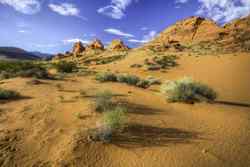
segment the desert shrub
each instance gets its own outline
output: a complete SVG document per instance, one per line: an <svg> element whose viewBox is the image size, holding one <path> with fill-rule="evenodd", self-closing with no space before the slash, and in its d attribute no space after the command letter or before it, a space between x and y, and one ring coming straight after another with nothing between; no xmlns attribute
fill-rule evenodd
<svg viewBox="0 0 250 167"><path fill-rule="evenodd" d="M150 87L150 84L148 80L141 80L135 85L138 87L146 89L146 88Z"/></svg>
<svg viewBox="0 0 250 167"><path fill-rule="evenodd" d="M98 73L95 78L97 81L104 82L116 82L117 80L117 76L114 74L110 72L106 72L102 73Z"/></svg>
<svg viewBox="0 0 250 167"><path fill-rule="evenodd" d="M152 71L156 71L161 69L161 66L159 65L149 65L147 68L147 70Z"/></svg>
<svg viewBox="0 0 250 167"><path fill-rule="evenodd" d="M17 71L17 76L24 77L32 77L40 79L46 79L50 78L48 72L47 74L47 70L43 68L36 67L34 68L33 68L26 70L18 72Z"/></svg>
<svg viewBox="0 0 250 167"><path fill-rule="evenodd" d="M29 85L39 85L44 83L42 82L41 81L36 79L32 79L32 80L25 82Z"/></svg>
<svg viewBox="0 0 250 167"><path fill-rule="evenodd" d="M149 85L160 85L161 83L162 82L158 79L152 76L148 76L145 80L147 80L149 83Z"/></svg>
<svg viewBox="0 0 250 167"><path fill-rule="evenodd" d="M169 100L171 102L182 102L191 103L205 101L212 101L216 99L217 95L215 91L207 86L208 85L201 84L203 83L193 81L191 78L185 77L185 78L175 81L169 81L162 86L161 91L165 94L167 95L167 100Z"/></svg>
<svg viewBox="0 0 250 167"><path fill-rule="evenodd" d="M177 65L176 60L178 58L174 55L169 55L167 56L159 56L159 57L157 56L153 58L153 61L157 64L161 66L161 68L164 68L173 67Z"/></svg>
<svg viewBox="0 0 250 167"><path fill-rule="evenodd" d="M104 113L101 125L97 128L90 131L89 132L89 140L94 141L99 141L107 143L110 143L112 140L112 136L113 138L114 134L121 132L123 128L124 128L127 121L126 110L127 112L126 108L118 107L114 108L114 109Z"/></svg>
<svg viewBox="0 0 250 167"><path fill-rule="evenodd" d="M110 143L112 138L112 132L110 128L104 127L100 127L95 129L90 129L88 133L89 134L88 139L88 140L93 141L100 141L106 143Z"/></svg>
<svg viewBox="0 0 250 167"><path fill-rule="evenodd" d="M138 64L133 64L129 66L132 68L140 68L144 65Z"/></svg>
<svg viewBox="0 0 250 167"><path fill-rule="evenodd" d="M73 72L77 69L77 65L73 62L61 61L59 62L54 64L54 68L56 68L58 72L67 73L71 73Z"/></svg>
<svg viewBox="0 0 250 167"><path fill-rule="evenodd" d="M122 129L124 126L126 122L126 112L127 112L126 108L122 107L117 107L112 110L104 113L103 120L104 126L109 128L113 131L114 130Z"/></svg>
<svg viewBox="0 0 250 167"><path fill-rule="evenodd" d="M99 73L97 74L95 79L101 82L115 82L124 83L130 85L136 86L142 88L148 88L150 85L155 84L150 80L145 80L141 79L138 77L134 75L124 74L116 75L110 72L106 72L104 73Z"/></svg>
<svg viewBox="0 0 250 167"><path fill-rule="evenodd" d="M0 72L5 71L5 72L9 72L16 73L16 72L28 70L38 66L38 65L30 61L0 61Z"/></svg>
<svg viewBox="0 0 250 167"><path fill-rule="evenodd" d="M135 87L140 80L140 78L134 75L122 74L123 75L119 75L117 78L117 81L123 83L125 83L129 85L134 85Z"/></svg>
<svg viewBox="0 0 250 167"><path fill-rule="evenodd" d="M100 112L104 112L111 109L114 105L112 101L113 96L112 92L111 92L107 90L106 90L102 92L98 92L96 95L95 102L95 111Z"/></svg>
<svg viewBox="0 0 250 167"><path fill-rule="evenodd" d="M21 77L33 77L41 79L45 79L49 78L46 68L45 68L40 64L29 61L0 61L0 78L2 79L6 79L20 76Z"/></svg>
<svg viewBox="0 0 250 167"><path fill-rule="evenodd" d="M4 100L13 99L20 97L20 94L18 92L10 90L7 90L0 88L0 100Z"/></svg>
<svg viewBox="0 0 250 167"><path fill-rule="evenodd" d="M0 80L12 78L16 76L16 74L13 74L9 72L3 71L1 72L0 73Z"/></svg>

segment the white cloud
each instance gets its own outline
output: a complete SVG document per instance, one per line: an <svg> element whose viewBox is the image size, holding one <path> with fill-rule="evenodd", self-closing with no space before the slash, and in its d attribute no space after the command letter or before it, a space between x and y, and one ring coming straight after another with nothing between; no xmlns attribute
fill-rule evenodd
<svg viewBox="0 0 250 167"><path fill-rule="evenodd" d="M78 8L73 4L67 3L63 3L61 4L50 4L48 5L51 10L61 15L68 16L78 16L80 12Z"/></svg>
<svg viewBox="0 0 250 167"><path fill-rule="evenodd" d="M212 19L219 22L224 23L228 22L234 19L239 18L246 16L250 14L250 0L197 0L200 5L200 6L196 14L211 18ZM176 0L176 3L185 3L189 2L189 0Z"/></svg>
<svg viewBox="0 0 250 167"><path fill-rule="evenodd" d="M28 30L22 29L17 31L20 33L26 33L24 34L29 33L31 32Z"/></svg>
<svg viewBox="0 0 250 167"><path fill-rule="evenodd" d="M112 28L108 28L110 29L105 29L104 31L110 34L111 34L115 35L129 38L133 38L134 36L134 35L127 33L124 32L120 30Z"/></svg>
<svg viewBox="0 0 250 167"><path fill-rule="evenodd" d="M157 32L152 30L153 31L148 32L148 34L144 35L142 39L141 40L135 39L130 39L127 41L134 43L145 43L149 42L153 39L154 39L157 34Z"/></svg>
<svg viewBox="0 0 250 167"><path fill-rule="evenodd" d="M187 0L176 0L176 3L187 3L189 1Z"/></svg>
<svg viewBox="0 0 250 167"><path fill-rule="evenodd" d="M53 11L60 15L67 16L74 16L80 18L84 20L86 20L86 18L81 16L80 15L80 9L78 9L76 5L69 3L67 3L55 4L52 3L47 6Z"/></svg>
<svg viewBox="0 0 250 167"><path fill-rule="evenodd" d="M104 15L108 16L114 19L121 19L125 16L125 12L128 6L134 1L138 2L137 1L139 0L111 0L111 3L108 5L104 7L98 9L97 12Z"/></svg>
<svg viewBox="0 0 250 167"><path fill-rule="evenodd" d="M228 22L234 19L246 16L250 14L250 0L198 0L201 4L201 6L197 14L199 14L207 16L213 19L213 20L223 22L223 23Z"/></svg>
<svg viewBox="0 0 250 167"><path fill-rule="evenodd" d="M14 8L15 10L24 14L34 14L40 11L41 5L40 1L38 0L0 0L0 3L4 5L7 5Z"/></svg>
<svg viewBox="0 0 250 167"><path fill-rule="evenodd" d="M90 43L90 41L81 39L79 38L71 38L73 39L69 39L63 40L64 45L65 44L69 44L78 42L82 42L82 43L86 44Z"/></svg>

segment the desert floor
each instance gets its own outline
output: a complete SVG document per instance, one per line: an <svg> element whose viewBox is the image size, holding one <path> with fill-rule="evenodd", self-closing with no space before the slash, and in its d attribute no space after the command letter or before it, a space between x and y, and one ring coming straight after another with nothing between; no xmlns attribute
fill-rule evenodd
<svg viewBox="0 0 250 167"><path fill-rule="evenodd" d="M198 167L250 167L250 161L250 56L246 54L239 54L212 56L192 56L184 55L178 60L179 66L163 72L148 72L141 69L128 68L132 64L143 61L144 58L131 54L126 59L107 65L90 67L98 71L109 70L118 72L135 74L141 77L152 76L159 78L163 81L177 79L186 76L190 76L197 80L207 84L218 92L219 97L214 104L202 103L192 104L168 103L160 92L160 86L153 86L146 90L118 83L100 83L94 80L94 76L77 76L73 74L60 81L42 80L43 84L37 85L30 85L26 82L32 79L17 78L1 81L0 87L18 91L23 95L23 99L11 101L1 101L0 108L0 166L5 167L96 167ZM96 127L101 116L93 111L93 97L95 93L104 90L110 90L118 96L114 97L129 101L129 124L133 125L109 144L89 142L87 138L87 130ZM80 91L86 92L86 96L80 96Z"/></svg>

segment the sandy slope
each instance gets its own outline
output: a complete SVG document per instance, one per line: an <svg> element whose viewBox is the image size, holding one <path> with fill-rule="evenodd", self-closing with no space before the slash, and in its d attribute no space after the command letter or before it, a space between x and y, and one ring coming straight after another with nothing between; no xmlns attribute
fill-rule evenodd
<svg viewBox="0 0 250 167"><path fill-rule="evenodd" d="M183 56L178 60L179 66L166 72L147 72L141 69L128 68L131 64L143 62L146 55L139 57L138 52L130 54L128 58L114 64L95 67L96 70L111 69L115 71L133 73L142 77L152 75L163 79L175 79L188 75L213 87L219 94L218 100L232 103L228 104L217 103L213 104L198 104L192 105L167 103L164 98L159 92L159 87L153 87L146 90L115 83L109 83L101 84L93 80L93 77L71 77L64 81L44 81L44 84L31 86L26 83L27 79L16 78L1 82L0 87L20 91L26 98L16 101L1 103L0 122L0 166L7 167L17 166L24 167L46 167L50 166L63 167L69 166L82 167L145 167L161 167L165 166L178 167L250 167L250 106L245 104L250 104L250 81L249 77L250 65L250 56L245 54L236 55L204 56L197 57L193 56ZM115 138L112 144L91 143L86 140L87 130L96 126L101 116L92 111L93 98L91 97L96 91L108 89L121 96L117 96L130 102L129 121L133 126ZM90 96L79 98L79 90L84 90ZM62 91L58 89L58 84L62 85ZM81 120L77 115L81 114Z"/></svg>

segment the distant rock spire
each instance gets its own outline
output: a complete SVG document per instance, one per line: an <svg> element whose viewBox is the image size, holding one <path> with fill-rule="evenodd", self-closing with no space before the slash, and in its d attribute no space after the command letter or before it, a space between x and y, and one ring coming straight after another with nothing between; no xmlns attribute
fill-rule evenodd
<svg viewBox="0 0 250 167"><path fill-rule="evenodd" d="M85 47L83 46L82 42L78 41L80 42L76 42L73 47L72 53L75 54L80 54L85 51Z"/></svg>
<svg viewBox="0 0 250 167"><path fill-rule="evenodd" d="M109 50L114 51L125 51L129 49L128 46L125 45L122 40L116 39L118 40L113 40L108 47Z"/></svg>
<svg viewBox="0 0 250 167"><path fill-rule="evenodd" d="M86 49L100 50L104 50L104 46L102 42L98 39L96 39L86 47L88 48Z"/></svg>

